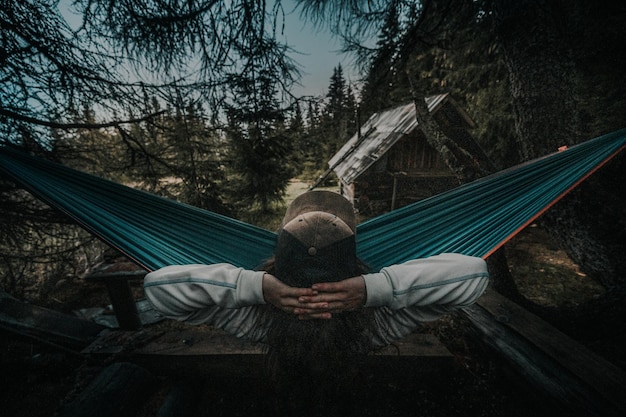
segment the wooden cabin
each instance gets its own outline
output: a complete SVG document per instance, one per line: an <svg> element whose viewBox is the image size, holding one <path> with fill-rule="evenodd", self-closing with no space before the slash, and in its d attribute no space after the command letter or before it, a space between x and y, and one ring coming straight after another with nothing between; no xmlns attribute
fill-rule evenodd
<svg viewBox="0 0 626 417"><path fill-rule="evenodd" d="M431 196L459 185L459 180L449 169L437 151L428 142L418 126L413 102L373 114L361 128L329 161L329 170L334 171L338 178L342 195L349 199L363 216L374 215L394 209ZM474 123L466 112L446 93L426 98L429 110L444 133L462 148L478 158L487 158L468 131L474 127Z"/></svg>

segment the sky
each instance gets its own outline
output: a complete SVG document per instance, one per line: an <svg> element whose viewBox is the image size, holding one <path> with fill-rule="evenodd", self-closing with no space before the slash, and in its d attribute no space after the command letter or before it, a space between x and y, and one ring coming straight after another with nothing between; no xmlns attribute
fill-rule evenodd
<svg viewBox="0 0 626 417"><path fill-rule="evenodd" d="M294 0L282 0L285 16L284 38L287 44L298 52L289 55L299 63L302 77L299 85L295 85L293 90L294 96L326 96L333 70L338 64L342 65L344 77L348 83L357 82L359 78L358 74L353 68L353 57L339 52L341 47L340 40L334 37L327 31L320 31L310 23L304 22L300 19L300 11L296 9ZM74 21L79 22L79 17L67 11L71 0L61 0L58 7L71 25Z"/></svg>
<svg viewBox="0 0 626 417"><path fill-rule="evenodd" d="M320 31L310 23L301 21L299 10L295 10L295 3L291 0L282 0L285 11L285 36L287 43L299 52L291 57L300 63L302 74L301 86L296 86L294 92L296 96L305 95L319 96L327 93L333 70L339 63L343 67L344 77L348 83L358 81L359 76L354 68L352 56L340 53L341 45L340 40L334 37L327 31Z"/></svg>

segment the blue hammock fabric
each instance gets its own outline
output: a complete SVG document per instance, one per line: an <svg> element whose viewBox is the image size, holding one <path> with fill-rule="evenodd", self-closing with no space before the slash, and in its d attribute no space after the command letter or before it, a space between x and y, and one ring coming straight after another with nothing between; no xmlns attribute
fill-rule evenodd
<svg viewBox="0 0 626 417"><path fill-rule="evenodd" d="M375 269L412 259L430 256L445 252L451 252L486 258L542 214L575 187L626 147L626 129L622 129L541 158L527 162L491 175L385 214L359 225L357 236L359 255Z"/></svg>
<svg viewBox="0 0 626 417"><path fill-rule="evenodd" d="M8 149L1 149L0 154L0 170L36 197L67 215L88 231L123 253L139 265L150 271L169 265L196 263L208 264L225 262L251 269L272 255L276 239L276 233L224 216L116 183L45 160Z"/></svg>
<svg viewBox="0 0 626 417"><path fill-rule="evenodd" d="M539 159L508 169L364 222L357 226L357 254L374 270L393 264L446 252L453 252L486 258L626 146L626 129L622 129ZM250 269L257 267L273 253L277 234L246 223L128 187L47 161L5 148L0 150L0 171L43 201L65 213L86 229L148 270L154 270L167 265L197 263L207 264L224 262Z"/></svg>

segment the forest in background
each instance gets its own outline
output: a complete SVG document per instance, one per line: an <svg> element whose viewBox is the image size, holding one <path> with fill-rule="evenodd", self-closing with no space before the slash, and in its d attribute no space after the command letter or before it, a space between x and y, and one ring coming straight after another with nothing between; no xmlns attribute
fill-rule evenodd
<svg viewBox="0 0 626 417"><path fill-rule="evenodd" d="M544 154L563 144L569 145L624 127L626 81L623 76L625 42L622 5L590 5L583 1L495 1L483 0L340 2L297 1L299 12L306 18L337 33L363 72L360 84L348 84L339 64L330 76L326 97L294 97L289 90L300 74L297 64L288 57L289 46L281 42L282 3L242 0L232 2L153 0L122 2L79 0L72 3L83 19L79 27L69 26L53 1L5 1L0 10L2 56L0 102L1 143L122 183L269 228L284 209L282 202L290 178L313 181L325 170L328 159L376 111L407 102L423 103L424 97L449 91L478 125L472 133L490 157L495 171ZM3 179L0 186L2 213L0 250L1 288L15 296L40 296L60 281L77 277L103 255L103 246L86 233ZM573 258L617 296L624 293L624 222L621 186L624 174L622 156L588 187L581 190L546 219L547 227ZM376 38L375 47L365 47L363 40ZM582 224L585 235L580 243L572 235L580 236ZM450 160L451 170L464 162ZM430 139L437 141L437 132L428 132Z"/></svg>

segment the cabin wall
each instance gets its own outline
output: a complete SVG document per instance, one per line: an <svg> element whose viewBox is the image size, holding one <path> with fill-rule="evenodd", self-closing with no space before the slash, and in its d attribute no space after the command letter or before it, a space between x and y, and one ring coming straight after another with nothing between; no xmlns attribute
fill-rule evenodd
<svg viewBox="0 0 626 417"><path fill-rule="evenodd" d="M373 165L360 175L354 183L350 184L350 195L358 211L364 215L377 215L435 195L458 185L458 181L450 171L439 154L429 145L421 132L416 132L402 138Z"/></svg>
<svg viewBox="0 0 626 417"><path fill-rule="evenodd" d="M340 180L340 194L350 201L354 206L355 203L355 184L348 184L343 181Z"/></svg>
<svg viewBox="0 0 626 417"><path fill-rule="evenodd" d="M459 185L458 181L453 175L407 175L399 174L394 176L387 172L376 172L372 171L362 175L352 184L354 207L362 214L367 216L381 214L389 211L435 195L455 187Z"/></svg>
<svg viewBox="0 0 626 417"><path fill-rule="evenodd" d="M385 155L384 170L390 173L403 173L409 175L449 175L449 170L442 158L427 142L425 136L419 132L415 132L409 135L405 135L394 144Z"/></svg>
<svg viewBox="0 0 626 417"><path fill-rule="evenodd" d="M366 168L369 159L361 155L353 160L354 166L343 172L350 172L349 178L352 183L342 182L342 194L352 201L356 209L364 216L377 215L441 193L459 185L459 181L450 170L440 154L430 145L420 129L414 129L408 134L400 134L405 130L406 115L400 116L396 113L386 114L387 119L379 120L381 132L387 132L386 143L381 142L380 135L372 137L372 143L368 143L360 152L369 152L370 160L378 158L374 164ZM467 130L475 125L472 120L459 109L452 99L448 98L435 109L432 114L444 134L466 151L478 158L477 162L484 157L484 153ZM384 144L394 145L387 149ZM358 176L353 180L356 171Z"/></svg>

